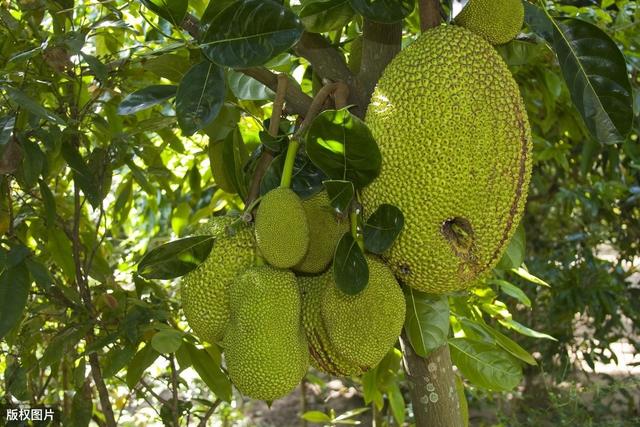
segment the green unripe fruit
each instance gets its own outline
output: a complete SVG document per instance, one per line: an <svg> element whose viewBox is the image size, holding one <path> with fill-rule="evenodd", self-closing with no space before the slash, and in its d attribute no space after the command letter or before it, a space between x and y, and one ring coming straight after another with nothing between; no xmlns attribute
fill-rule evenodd
<svg viewBox="0 0 640 427"><path fill-rule="evenodd" d="M384 255L398 279L410 286L425 292L441 294L473 286L498 263L517 227L523 213L532 166L532 139L526 112L518 87L504 61L487 41L463 27L447 25L427 31L394 58L385 70L376 87L365 120L379 146L383 158L380 176L362 192L362 200L366 212L373 213L383 202L395 205L404 213L405 227L393 246Z"/></svg>
<svg viewBox="0 0 640 427"><path fill-rule="evenodd" d="M319 273L325 270L329 265L333 259L335 249L342 235L349 230L349 221L339 219L331 205L326 191L323 191L302 202L309 225L310 235L309 247L304 259L293 268L298 272L311 273Z"/></svg>
<svg viewBox="0 0 640 427"><path fill-rule="evenodd" d="M301 324L301 301L295 277L293 273L268 266L251 267L238 276L230 290L231 321L224 339L226 364L230 378L235 385L243 394L256 399L272 401L286 395L298 385L307 371L309 360L307 344Z"/></svg>
<svg viewBox="0 0 640 427"><path fill-rule="evenodd" d="M309 226L301 200L290 188L276 188L268 193L262 198L256 214L255 231L257 245L262 255L270 265L281 268L290 268L299 263L305 255L309 246Z"/></svg>
<svg viewBox="0 0 640 427"><path fill-rule="evenodd" d="M492 44L497 45L507 43L516 37L520 31L522 27L524 19L524 6L522 0L470 0L459 14L455 18L455 23L483 37Z"/></svg>
<svg viewBox="0 0 640 427"><path fill-rule="evenodd" d="M236 220L230 217L217 217L197 230L196 234L203 235L209 234L216 237L212 250L206 260L194 270L184 276L181 281L181 297L183 310L189 324L199 338L205 341L213 343L221 340L229 320L228 291L229 286L238 272L254 264L254 238L251 228L241 223L235 230L228 230L236 234L229 234L226 228Z"/></svg>

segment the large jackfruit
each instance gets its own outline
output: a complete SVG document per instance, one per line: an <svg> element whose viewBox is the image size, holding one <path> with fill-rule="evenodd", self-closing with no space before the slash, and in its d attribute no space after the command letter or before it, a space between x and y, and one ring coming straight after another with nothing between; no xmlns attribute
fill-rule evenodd
<svg viewBox="0 0 640 427"><path fill-rule="evenodd" d="M522 216L531 172L531 133L526 113L517 85L505 64L492 46L476 34L458 26L441 26L426 32L396 57L385 70L374 92L365 120L379 145L383 160L381 174L363 193L363 204L370 214L383 202L398 206L405 215L405 229L385 256L397 277L410 286L423 291L439 294L470 287L499 261Z"/></svg>
<svg viewBox="0 0 640 427"><path fill-rule="evenodd" d="M475 33L480 35L495 45L507 43L516 37L520 31L522 27L524 19L524 6L522 0L470 0L459 14L455 17L455 23L468 29Z"/></svg>
<svg viewBox="0 0 640 427"><path fill-rule="evenodd" d="M307 252L309 245L309 226L301 200L293 190L286 188L277 188L264 195L256 212L255 227L256 243L263 257L273 266L281 268L291 268L300 262Z"/></svg>
<svg viewBox="0 0 640 427"><path fill-rule="evenodd" d="M394 344L400 334L405 318L405 302L403 294L391 271L384 264L372 257L367 257L370 270L369 283L363 291L356 295L346 295L336 287L331 271L315 277L299 277L298 280L303 297L303 321L310 351L316 366L327 373L344 376L357 376L376 366Z"/></svg>
<svg viewBox="0 0 640 427"><path fill-rule="evenodd" d="M349 230L349 221L339 219L331 205L326 191L321 191L310 198L302 202L309 225L310 234L308 251L302 261L293 268L297 271L307 273L319 273L325 270L329 265L333 259L335 249L342 235Z"/></svg>
<svg viewBox="0 0 640 427"><path fill-rule="evenodd" d="M197 336L206 341L213 343L221 340L229 319L228 294L228 287L238 272L254 264L254 238L251 228L242 224L232 230L232 235L228 233L227 227L236 220L230 217L216 217L195 232L200 235L209 234L216 236L212 250L205 262L183 277L181 283L181 297L183 310L189 324Z"/></svg>
<svg viewBox="0 0 640 427"><path fill-rule="evenodd" d="M295 277L293 273L268 266L251 267L236 278L230 292L231 320L223 341L228 372L231 380L242 393L253 398L268 401L273 401L291 392L299 383L307 371L309 359L306 339L301 324L301 301Z"/></svg>

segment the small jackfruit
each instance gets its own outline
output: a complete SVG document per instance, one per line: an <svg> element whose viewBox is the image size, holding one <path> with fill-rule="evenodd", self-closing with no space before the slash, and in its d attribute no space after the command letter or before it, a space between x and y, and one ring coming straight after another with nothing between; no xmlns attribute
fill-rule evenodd
<svg viewBox="0 0 640 427"><path fill-rule="evenodd" d="M334 285L331 271L318 276L298 276L298 283L302 298L302 322L306 336L312 365L318 369L332 375L343 376L358 376L364 373L368 368L359 366L346 360L337 353L328 337L321 313L321 307L323 303L322 295L325 288Z"/></svg>
<svg viewBox="0 0 640 427"><path fill-rule="evenodd" d="M305 273L319 273L325 270L329 265L333 259L335 249L342 235L349 230L349 221L339 219L331 205L326 191L323 191L302 202L309 225L310 235L310 239L308 251L302 261L295 266L294 270Z"/></svg>
<svg viewBox="0 0 640 427"><path fill-rule="evenodd" d="M314 366L332 375L349 376L358 376L376 366L394 344L400 334L405 317L405 302L403 293L389 268L373 257L367 257L370 270L369 283L362 292L354 296L346 295L337 288L331 271L318 276L299 276L298 280L303 302L303 323Z"/></svg>
<svg viewBox="0 0 640 427"><path fill-rule="evenodd" d="M395 344L401 332L404 323L406 306L403 293L391 270L380 261L372 256L366 256L369 269L369 282L362 292L355 295L347 295L335 285L324 287L323 301L321 311L327 334L336 351L346 360L357 365L371 368L375 367Z"/></svg>
<svg viewBox="0 0 640 427"><path fill-rule="evenodd" d="M253 398L268 401L273 401L291 392L299 383L307 371L309 358L306 339L301 324L301 301L295 277L293 273L268 266L251 267L238 276L230 290L231 320L223 341L228 372L231 380L242 393Z"/></svg>
<svg viewBox="0 0 640 427"><path fill-rule="evenodd" d="M227 227L236 220L230 217L216 217L195 232L200 235L210 234L216 237L212 250L207 259L194 270L182 277L181 284L181 294L182 306L189 325L202 340L213 343L221 341L229 319L228 295L227 289L238 272L252 265L254 261L254 238L250 227L241 224L234 235L227 234Z"/></svg>
<svg viewBox="0 0 640 427"><path fill-rule="evenodd" d="M255 222L255 232L257 245L262 255L270 265L281 268L290 268L299 263L305 255L309 246L309 226L301 200L293 190L286 188L277 188L264 195L257 210Z"/></svg>
<svg viewBox="0 0 640 427"><path fill-rule="evenodd" d="M397 277L408 285L422 291L440 294L470 287L498 263L522 216L531 173L532 141L527 115L517 85L503 60L486 40L462 27L447 25L428 30L396 56L383 73L374 92L365 120L379 146L383 158L380 176L363 191L362 200L366 211L370 213L383 203L395 205L404 212L405 228L385 256Z"/></svg>
<svg viewBox="0 0 640 427"><path fill-rule="evenodd" d="M522 27L524 19L524 6L522 0L470 0L467 4L454 20L456 24L466 28L475 33L480 35L486 39L492 44L497 45L507 43L516 37L520 31Z"/></svg>

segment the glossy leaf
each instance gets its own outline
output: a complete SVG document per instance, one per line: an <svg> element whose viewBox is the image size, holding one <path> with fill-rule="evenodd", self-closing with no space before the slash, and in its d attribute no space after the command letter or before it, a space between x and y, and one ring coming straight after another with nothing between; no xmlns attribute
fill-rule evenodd
<svg viewBox="0 0 640 427"><path fill-rule="evenodd" d="M318 423L329 424L331 423L331 419L329 416L322 412L318 411L308 411L303 414L302 414L301 418L307 421L314 423Z"/></svg>
<svg viewBox="0 0 640 427"><path fill-rule="evenodd" d="M242 73L230 70L228 73L228 86L236 97L242 100L268 100L274 98L274 92L263 84L252 78Z"/></svg>
<svg viewBox="0 0 640 427"><path fill-rule="evenodd" d="M321 33L338 30L345 26L353 18L354 12L348 0L316 0L309 2L305 2L303 7L300 12L299 15L306 29L311 32Z"/></svg>
<svg viewBox="0 0 640 427"><path fill-rule="evenodd" d="M59 125L64 125L66 124L65 120L58 115L49 110L42 105L42 103L33 99L20 90L10 87L4 87L10 99L14 102L21 108L28 111L38 117Z"/></svg>
<svg viewBox="0 0 640 427"><path fill-rule="evenodd" d="M557 339L550 335L540 332L534 330L512 319L498 319L498 322L505 327L513 330L523 335L528 336L533 338L546 339L553 341L557 341Z"/></svg>
<svg viewBox="0 0 640 427"><path fill-rule="evenodd" d="M177 90L176 97L176 113L179 124L184 134L188 136L204 128L216 118L224 102L225 90L224 72L222 68L208 61L203 61L193 66L184 76Z"/></svg>
<svg viewBox="0 0 640 427"><path fill-rule="evenodd" d="M511 269L511 271L519 276L524 279L532 283L543 286L548 287L552 287L546 281L531 274L525 267L521 267Z"/></svg>
<svg viewBox="0 0 640 427"><path fill-rule="evenodd" d="M511 283L504 280L493 279L488 282L490 283L499 286L502 291L506 294L516 299L527 307L531 307L531 301L525 293L519 288L515 285Z"/></svg>
<svg viewBox="0 0 640 427"><path fill-rule="evenodd" d="M295 160L292 177L292 190L302 198L306 199L319 191L322 187L322 183L327 177L307 158L298 154ZM271 163L261 182L260 194L263 195L280 185L285 158L284 153L275 157Z"/></svg>
<svg viewBox="0 0 640 427"><path fill-rule="evenodd" d="M150 367L160 355L149 343L139 350L131 361L127 368L126 381L129 388L132 389L136 386L144 374L148 367Z"/></svg>
<svg viewBox="0 0 640 427"><path fill-rule="evenodd" d="M405 292L406 304L406 316L404 328L410 343L415 352L421 357L425 357L431 352L440 347L446 343L449 330L449 309L447 297L438 297L417 291L412 288L406 288Z"/></svg>
<svg viewBox="0 0 640 427"><path fill-rule="evenodd" d="M365 17L374 21L385 23L390 23L400 21L409 15L413 10L415 6L415 0L349 0L350 3L354 10Z"/></svg>
<svg viewBox="0 0 640 427"><path fill-rule="evenodd" d="M7 116L0 118L0 149L4 145L8 143L12 135L15 124L15 116Z"/></svg>
<svg viewBox="0 0 640 427"><path fill-rule="evenodd" d="M473 385L495 391L511 391L519 384L522 378L522 369L519 363L508 354L496 346L463 338L451 338L449 343L452 361L462 373Z"/></svg>
<svg viewBox="0 0 640 427"><path fill-rule="evenodd" d="M360 189L374 180L379 173L381 165L381 155L378 147L371 133L363 121L352 115L346 108L339 110L326 110L315 118L310 126L306 136L306 147L307 153L312 162L332 179L337 180L350 180Z"/></svg>
<svg viewBox="0 0 640 427"><path fill-rule="evenodd" d="M493 337L496 343L515 357L523 361L528 364L535 366L537 364L533 356L517 343L508 337L486 323L483 322L479 324L481 328Z"/></svg>
<svg viewBox="0 0 640 427"><path fill-rule="evenodd" d="M188 6L188 1L182 0L141 0L142 3L149 9L174 25L179 26L182 22L186 14Z"/></svg>
<svg viewBox="0 0 640 427"><path fill-rule="evenodd" d="M170 242L155 248L148 252L142 259L138 265L138 274L147 279L173 279L184 275L193 270L207 258L213 247L215 239L211 236L193 236Z"/></svg>
<svg viewBox="0 0 640 427"><path fill-rule="evenodd" d="M333 264L333 271L334 279L338 288L346 294L351 295L355 295L362 291L368 284L369 276L369 269L364 255L357 242L349 231L343 235L338 244L335 253Z"/></svg>
<svg viewBox="0 0 640 427"><path fill-rule="evenodd" d="M332 180L328 180L323 182L329 198L331 206L339 213L343 215L347 215L355 194L355 190L352 182L348 181Z"/></svg>
<svg viewBox="0 0 640 427"><path fill-rule="evenodd" d="M594 138L604 144L614 144L622 142L631 129L633 118L633 97L625 59L615 43L606 33L596 26L582 20L571 18L559 20L553 19L545 10L526 2L526 19L529 26L552 46L558 58L563 75L569 89L574 104L584 120L587 127Z"/></svg>
<svg viewBox="0 0 640 427"><path fill-rule="evenodd" d="M117 110L119 115L125 115L134 114L140 111L150 108L176 96L177 86L171 85L152 85L134 92L125 97L119 105Z"/></svg>
<svg viewBox="0 0 640 427"><path fill-rule="evenodd" d="M198 349L192 343L184 343L194 368L200 377L217 397L228 402L231 400L231 383L221 370L220 365L205 349Z"/></svg>
<svg viewBox="0 0 640 427"><path fill-rule="evenodd" d="M218 14L212 21L202 40L201 48L204 54L215 63L233 68L249 67L262 65L280 53L291 47L300 37L302 33L302 24L297 16L284 6L272 0L238 0Z"/></svg>
<svg viewBox="0 0 640 427"><path fill-rule="evenodd" d="M381 254L391 247L401 232L404 226L404 216L400 209L392 205L387 204L383 204L369 217L364 227L364 240L366 249L372 253Z"/></svg>
<svg viewBox="0 0 640 427"><path fill-rule="evenodd" d="M30 285L30 280L29 273L24 263L20 262L19 264L10 267L0 266L0 339L2 339L12 328L16 326L21 319L28 298Z"/></svg>
<svg viewBox="0 0 640 427"><path fill-rule="evenodd" d="M526 240L524 227L521 224L516 230L516 232L509 243L505 252L496 268L503 270L507 270L519 267L524 261Z"/></svg>
<svg viewBox="0 0 640 427"><path fill-rule="evenodd" d="M184 334L180 331L172 328L168 328L166 329L162 329L155 334L154 335L151 341L151 345L157 352L162 354L173 353L177 351L181 346L183 341L182 339Z"/></svg>

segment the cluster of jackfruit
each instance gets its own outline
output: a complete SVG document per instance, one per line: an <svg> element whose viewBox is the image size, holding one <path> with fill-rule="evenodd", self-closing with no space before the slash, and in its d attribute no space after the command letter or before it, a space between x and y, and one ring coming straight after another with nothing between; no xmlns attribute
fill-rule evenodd
<svg viewBox="0 0 640 427"><path fill-rule="evenodd" d="M310 363L329 373L340 375L359 375L376 366L397 340L405 318L405 303L403 294L390 269L377 259L369 257L370 278L368 286L356 296L347 295L338 289L329 269L338 240L350 229L348 221L339 219L330 205L327 193L323 191L303 201L290 189L279 188L266 194L258 207L254 228L242 223L229 230L231 225L240 221L229 218L216 218L198 230L198 234L210 234L216 237L212 251L205 262L183 278L181 295L185 316L196 334L202 339L222 346L229 378L242 393L253 398L271 401L288 394L301 381Z"/></svg>
<svg viewBox="0 0 640 427"><path fill-rule="evenodd" d="M447 25L428 30L396 56L386 68L375 89L365 120L378 144L382 155L382 166L380 176L363 191L363 204L370 213L381 204L388 203L399 207L405 215L405 226L398 239L384 256L400 280L407 285L426 292L441 294L471 287L498 263L517 227L523 212L532 164L532 138L526 112L517 85L505 63L491 44L481 36L461 26Z"/></svg>

